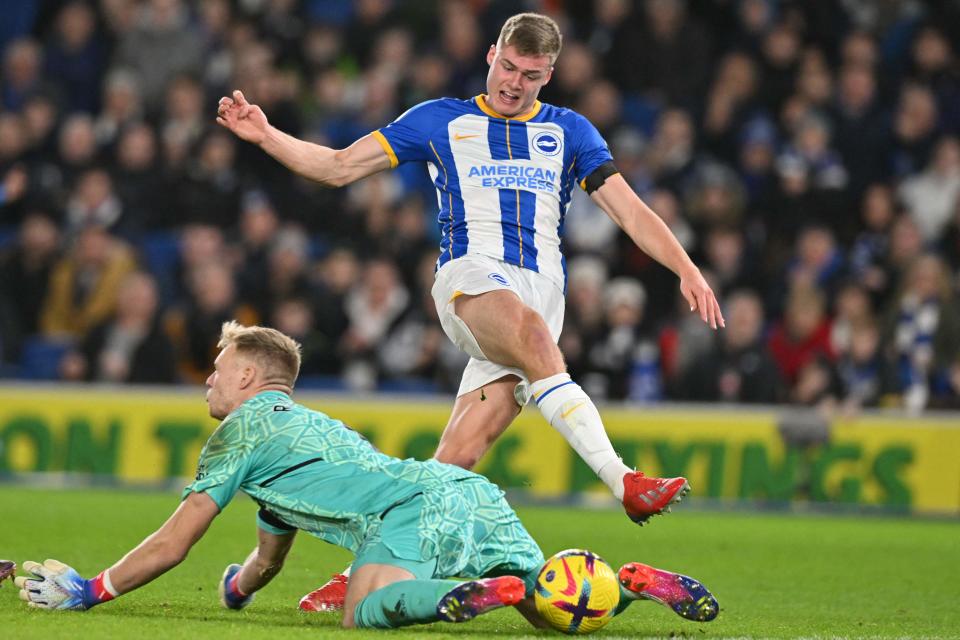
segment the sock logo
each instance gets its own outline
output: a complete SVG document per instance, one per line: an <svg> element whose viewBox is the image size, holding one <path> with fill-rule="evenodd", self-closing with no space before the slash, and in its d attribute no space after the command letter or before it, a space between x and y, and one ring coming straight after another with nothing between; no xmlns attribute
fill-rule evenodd
<svg viewBox="0 0 960 640"><path fill-rule="evenodd" d="M392 610L393 611L387 610L387 617L390 622L394 624L400 624L405 623L408 619L408 611L403 596L396 603Z"/></svg>
<svg viewBox="0 0 960 640"><path fill-rule="evenodd" d="M567 410L562 412L560 418L564 419L571 414L581 407L587 403L585 402L580 402Z"/></svg>

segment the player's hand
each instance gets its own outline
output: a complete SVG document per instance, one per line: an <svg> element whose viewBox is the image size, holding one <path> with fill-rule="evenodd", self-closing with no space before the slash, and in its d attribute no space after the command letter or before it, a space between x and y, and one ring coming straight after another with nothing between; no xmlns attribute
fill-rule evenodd
<svg viewBox="0 0 960 640"><path fill-rule="evenodd" d="M250 104L239 90L235 90L231 97L222 97L218 103L217 122L242 139L255 144L261 144L266 137L268 122L266 117L260 107Z"/></svg>
<svg viewBox="0 0 960 640"><path fill-rule="evenodd" d="M714 329L725 327L725 322L722 315L719 304L712 290L698 269L694 269L689 273L681 275L681 281L680 286L682 294L690 306L690 310L698 312L702 320Z"/></svg>
<svg viewBox="0 0 960 640"><path fill-rule="evenodd" d="M74 569L56 560L48 559L42 564L25 560L22 568L32 576L18 576L13 582L20 589L19 597L32 607L55 610L83 610L89 608L84 603L83 593L86 582Z"/></svg>
<svg viewBox="0 0 960 640"><path fill-rule="evenodd" d="M236 586L236 577L239 573L242 567L240 564L229 564L224 572L219 585L219 592L221 603L225 608L240 610L247 606L254 598L255 594L244 595L239 592Z"/></svg>

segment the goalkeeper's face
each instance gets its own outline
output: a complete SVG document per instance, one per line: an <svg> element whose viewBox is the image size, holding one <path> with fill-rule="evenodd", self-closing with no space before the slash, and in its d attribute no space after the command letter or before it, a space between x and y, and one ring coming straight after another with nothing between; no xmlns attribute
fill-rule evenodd
<svg viewBox="0 0 960 640"><path fill-rule="evenodd" d="M208 388L206 395L210 415L217 419L223 419L246 399L245 393L251 373L249 365L236 351L236 347L231 344L222 350L214 362L214 370L206 380L206 384Z"/></svg>

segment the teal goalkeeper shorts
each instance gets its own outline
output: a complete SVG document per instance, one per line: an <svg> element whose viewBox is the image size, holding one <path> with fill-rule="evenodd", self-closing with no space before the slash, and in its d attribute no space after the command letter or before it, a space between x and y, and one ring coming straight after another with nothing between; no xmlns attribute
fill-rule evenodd
<svg viewBox="0 0 960 640"><path fill-rule="evenodd" d="M407 570L419 579L462 577L472 578L499 575L516 575L526 581L528 593L532 592L537 574L544 561L541 551L504 498L499 488L482 478L471 477L449 483L440 490L430 490L392 507L383 514L381 527L369 535L356 554L353 570L370 563L394 565Z"/></svg>

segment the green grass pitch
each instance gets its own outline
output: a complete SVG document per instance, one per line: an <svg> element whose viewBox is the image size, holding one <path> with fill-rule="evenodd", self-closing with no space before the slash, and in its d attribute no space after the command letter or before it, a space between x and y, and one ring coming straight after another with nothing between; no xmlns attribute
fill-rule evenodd
<svg viewBox="0 0 960 640"><path fill-rule="evenodd" d="M681 507L640 530L619 513L555 508L521 508L518 512L547 555L566 547L589 547L616 567L629 560L638 560L698 577L713 590L721 605L721 615L711 624L690 623L657 604L640 601L598 633L598 637L673 637L696 638L755 637L869 637L873 638L960 637L960 522L869 517L699 512ZM0 587L0 629L4 638L276 638L372 637L464 638L561 637L550 631L534 631L512 610L501 611L460 626L437 624L395 632L345 631L338 629L338 615L301 613L295 608L298 598L349 562L349 554L305 535L295 544L284 570L244 612L226 611L219 606L216 585L225 564L241 561L255 544L254 503L239 497L218 519L183 564L148 586L86 613L31 610L19 601L10 582ZM55 491L0 486L0 557L16 560L58 558L89 577L113 562L161 524L178 503L175 494L116 491Z"/></svg>

